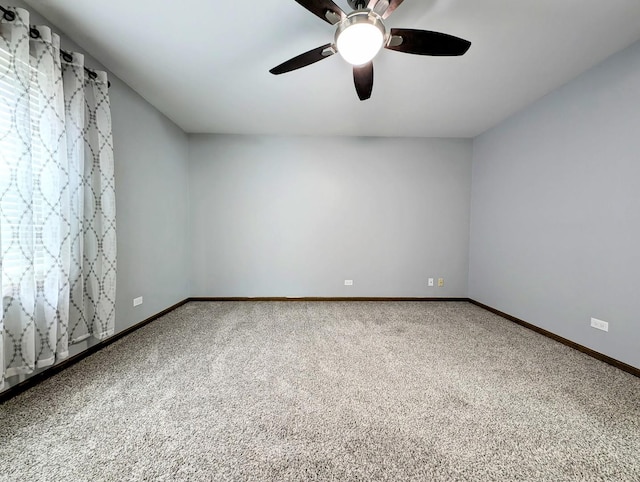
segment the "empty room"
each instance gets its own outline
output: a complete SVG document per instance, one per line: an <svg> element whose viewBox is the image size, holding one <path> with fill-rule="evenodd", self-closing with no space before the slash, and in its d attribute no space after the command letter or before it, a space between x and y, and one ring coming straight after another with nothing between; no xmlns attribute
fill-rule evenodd
<svg viewBox="0 0 640 482"><path fill-rule="evenodd" d="M353 481L639 481L640 472L640 4L637 0L583 1L340 0L184 1L6 0L0 8L0 481Z"/></svg>

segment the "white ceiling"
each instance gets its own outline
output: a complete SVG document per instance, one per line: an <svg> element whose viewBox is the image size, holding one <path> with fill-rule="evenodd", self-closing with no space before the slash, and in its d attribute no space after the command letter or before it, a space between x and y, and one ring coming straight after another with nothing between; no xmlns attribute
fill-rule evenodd
<svg viewBox="0 0 640 482"><path fill-rule="evenodd" d="M529 103L565 83L601 60L640 39L640 1L632 0L406 0L386 22L388 28L415 28L445 32L469 40L474 44L464 57L444 58L424 57L383 50L375 61L375 82L372 100L360 103L355 92L350 66L337 55L301 70L275 77L268 73L269 69L301 53L333 40L334 29L292 0L182 0L178 2L162 0L26 0L31 5L188 133L213 133L440 137L475 137ZM348 12L347 0L339 0L335 2Z"/></svg>

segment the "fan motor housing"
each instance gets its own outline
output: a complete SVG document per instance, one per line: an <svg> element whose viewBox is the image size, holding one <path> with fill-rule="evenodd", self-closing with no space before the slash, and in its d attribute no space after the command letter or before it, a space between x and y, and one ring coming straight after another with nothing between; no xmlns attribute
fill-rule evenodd
<svg viewBox="0 0 640 482"><path fill-rule="evenodd" d="M354 11L338 24L335 35L335 41L337 45L338 38L343 31L355 24L364 23L372 25L379 29L382 33L385 43L388 39L388 34L381 17L373 11L369 10L362 10L360 11Z"/></svg>

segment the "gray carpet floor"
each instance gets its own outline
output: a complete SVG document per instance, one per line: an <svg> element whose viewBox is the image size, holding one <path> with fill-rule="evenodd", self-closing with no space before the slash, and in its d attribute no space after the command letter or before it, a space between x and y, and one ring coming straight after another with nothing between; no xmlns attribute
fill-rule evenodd
<svg viewBox="0 0 640 482"><path fill-rule="evenodd" d="M521 480L640 481L640 380L467 303L317 302L236 302L230 303L189 303L0 406L0 481L190 480Z"/></svg>

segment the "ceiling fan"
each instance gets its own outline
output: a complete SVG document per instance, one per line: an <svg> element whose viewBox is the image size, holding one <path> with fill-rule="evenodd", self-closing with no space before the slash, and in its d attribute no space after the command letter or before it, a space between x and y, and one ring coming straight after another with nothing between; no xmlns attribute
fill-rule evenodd
<svg viewBox="0 0 640 482"><path fill-rule="evenodd" d="M332 25L337 25L334 41L293 58L270 70L271 74L278 75L305 67L338 53L349 63L353 65L355 87L361 101L371 98L374 77L373 60L382 48L411 54L435 56L460 56L465 54L472 45L469 41L443 33L422 30L406 29L387 29L383 23L404 0L348 0L349 6L354 10L348 15L331 0L294 0L306 9Z"/></svg>

